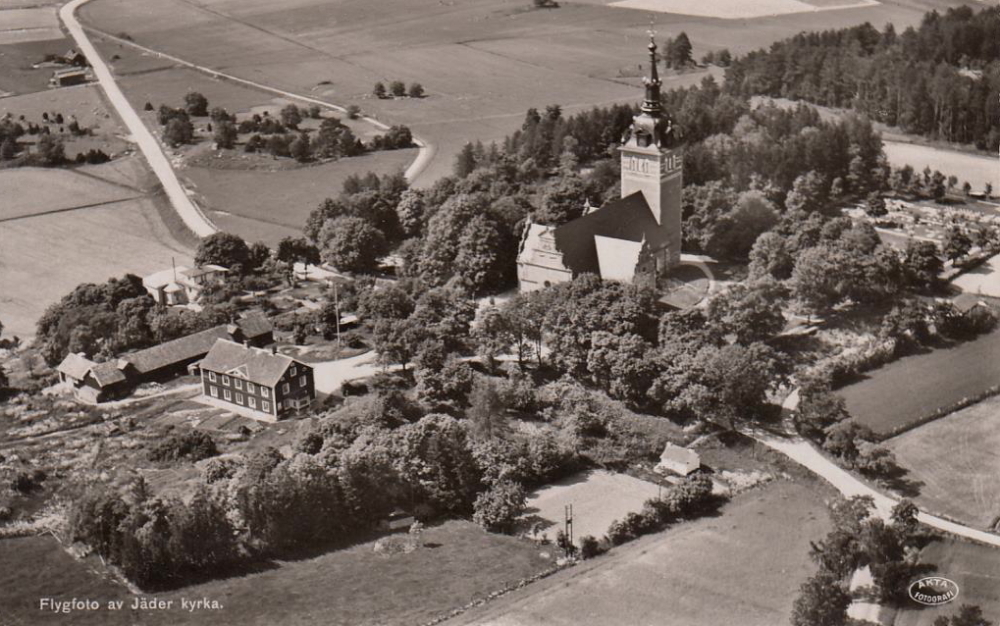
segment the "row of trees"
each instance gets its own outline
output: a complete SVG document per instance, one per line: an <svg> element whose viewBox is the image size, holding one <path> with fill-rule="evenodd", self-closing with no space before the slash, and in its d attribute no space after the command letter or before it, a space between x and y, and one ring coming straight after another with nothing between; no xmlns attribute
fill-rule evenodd
<svg viewBox="0 0 1000 626"><path fill-rule="evenodd" d="M389 83L388 87L381 81L375 83L372 93L375 97L381 99L389 97L399 98L399 97L422 98L425 94L424 89L420 83L414 82L410 84L409 88L401 81L396 80Z"/></svg>
<svg viewBox="0 0 1000 626"><path fill-rule="evenodd" d="M827 106L851 108L881 122L900 127L907 132L973 145L996 153L1000 142L1000 106L995 95L1000 91L1000 47L1000 11L995 6L981 9L958 7L949 9L942 15L935 11L925 14L919 28L907 28L900 36L889 23L881 33L869 24L835 31L804 33L775 44L768 50L755 51L735 61L727 70L726 87L735 93L800 99Z"/></svg>

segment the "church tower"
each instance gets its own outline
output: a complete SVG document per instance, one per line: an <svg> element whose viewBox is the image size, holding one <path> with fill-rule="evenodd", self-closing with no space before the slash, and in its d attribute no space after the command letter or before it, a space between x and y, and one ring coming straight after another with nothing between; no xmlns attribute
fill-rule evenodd
<svg viewBox="0 0 1000 626"><path fill-rule="evenodd" d="M652 33L648 47L650 56L650 76L643 79L645 87L645 97L639 114L634 117L631 125L624 135L621 148L621 193L624 198L638 191L642 193L658 225L668 231L666 249L653 251L658 261L657 265L671 267L680 261L681 239L682 154L674 136L673 122L663 109L660 99L660 88L662 83L658 76L656 46Z"/></svg>

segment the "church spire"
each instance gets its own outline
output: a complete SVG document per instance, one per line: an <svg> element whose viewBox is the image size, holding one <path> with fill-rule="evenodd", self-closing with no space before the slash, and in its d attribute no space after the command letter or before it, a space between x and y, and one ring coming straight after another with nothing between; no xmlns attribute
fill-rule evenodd
<svg viewBox="0 0 1000 626"><path fill-rule="evenodd" d="M650 76L643 79L645 87L645 99L641 108L642 112L654 117L659 117L662 113L662 106L660 100L660 89L662 82L658 75L657 60L657 46L655 42L655 31L649 30L650 42L648 46L650 57Z"/></svg>

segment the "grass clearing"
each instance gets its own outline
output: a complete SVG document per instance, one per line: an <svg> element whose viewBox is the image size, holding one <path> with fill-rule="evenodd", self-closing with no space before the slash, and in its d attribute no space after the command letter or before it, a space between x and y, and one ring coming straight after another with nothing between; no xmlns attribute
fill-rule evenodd
<svg viewBox="0 0 1000 626"><path fill-rule="evenodd" d="M957 583L960 590L957 601L943 606L935 607L918 606L915 602L897 613L894 626L932 626L937 617L954 615L962 604L979 605L987 619L994 623L1000 615L1000 550L994 548L951 539L934 541L921 551L920 562L935 564L937 568L933 574L948 578Z"/></svg>
<svg viewBox="0 0 1000 626"><path fill-rule="evenodd" d="M78 625L141 624L148 626L187 624L239 624L243 626L304 626L318 623L349 626L421 624L498 589L551 567L551 560L539 556L539 548L531 542L487 533L469 522L453 521L426 530L422 536L424 546L409 554L382 556L374 553L372 542L302 560L275 562L261 572L187 587L175 592L154 594L157 599L174 600L172 609L148 612L103 610L65 615L41 613L38 609L38 597L70 598L125 599L127 608L132 596L103 580L87 564L72 560L50 537L0 541L0 561L13 566L3 568L0 606L8 608L15 624L69 624ZM181 598L218 600L224 607L218 611L181 612Z"/></svg>
<svg viewBox="0 0 1000 626"><path fill-rule="evenodd" d="M25 167L0 171L0 186L4 190L2 207L0 205L0 221L52 213L78 207L114 202L137 196L139 192L83 175L71 169L52 169Z"/></svg>
<svg viewBox="0 0 1000 626"><path fill-rule="evenodd" d="M578 544L580 538L587 535L599 538L605 534L613 521L624 518L629 512L640 512L646 500L658 497L660 490L658 485L624 474L614 473L604 470L595 470L577 474L541 488L528 495L526 506L527 524L540 524L540 532L547 535L553 541L557 531L563 528L565 506L572 505L574 518L574 538Z"/></svg>
<svg viewBox="0 0 1000 626"><path fill-rule="evenodd" d="M25 42L59 39L63 37L59 24L56 7L34 6L36 7L11 8L3 7L0 11L0 44L13 44Z"/></svg>
<svg viewBox="0 0 1000 626"><path fill-rule="evenodd" d="M810 542L820 539L830 528L823 497L831 492L818 482L795 483L779 481L741 495L723 507L719 516L685 522L617 548L607 555L559 573L445 623L451 626L471 624L497 626L605 626L611 624L656 624L660 626L770 626L786 623L800 584L816 570L808 555Z"/></svg>
<svg viewBox="0 0 1000 626"><path fill-rule="evenodd" d="M838 393L846 399L848 411L859 421L869 426L877 433L888 433L935 413L938 409L952 406L965 398L972 398L997 384L1000 379L1000 330L995 330L974 340L920 354L908 356L866 374L861 381L839 389Z"/></svg>
<svg viewBox="0 0 1000 626"><path fill-rule="evenodd" d="M301 230L310 212L326 198L339 196L345 179L352 174L363 175L369 171L389 173L404 170L415 157L416 149L377 152L318 165L273 171L238 170L190 167L180 170L180 174L190 183L188 187L197 193L199 202L208 215L218 226L252 241L262 241L273 246L285 235L301 236Z"/></svg>
<svg viewBox="0 0 1000 626"><path fill-rule="evenodd" d="M910 165L919 173L926 167L939 171L946 175L955 175L959 181L959 188L965 180L971 183L973 192L982 192L986 183L990 182L994 190L1000 190L1000 169L995 158L915 144L885 140L884 151L890 163L895 166Z"/></svg>
<svg viewBox="0 0 1000 626"><path fill-rule="evenodd" d="M194 251L178 243L159 215L154 199L140 198L86 209L31 217L5 222L0 230L0 315L7 332L26 338L34 335L34 323L46 308L82 282L100 282L130 272L141 276L170 266L172 257L179 264L191 264ZM65 242L54 256L52 242Z"/></svg>
<svg viewBox="0 0 1000 626"><path fill-rule="evenodd" d="M1000 515L1000 486L996 480L1000 473L1000 429L996 426L1000 418L1000 397L994 397L888 440L885 445L894 452L899 463L909 471L908 479L923 483L916 501L923 508L969 523L978 528L988 529Z"/></svg>

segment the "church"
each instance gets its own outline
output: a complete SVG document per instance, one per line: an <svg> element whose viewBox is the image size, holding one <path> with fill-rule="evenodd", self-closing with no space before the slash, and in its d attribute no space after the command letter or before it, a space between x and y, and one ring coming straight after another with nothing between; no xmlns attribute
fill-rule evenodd
<svg viewBox="0 0 1000 626"><path fill-rule="evenodd" d="M568 281L584 273L593 273L605 279L631 283L643 278L655 279L680 262L681 233L682 153L677 145L672 120L664 111L660 99L661 81L658 76L655 41L651 41L648 47L650 55L650 76L644 79L645 97L639 113L623 137L621 148L621 198L596 209L587 207L583 216L559 226L536 224L529 220L524 229L517 259L519 290L525 292Z"/></svg>

